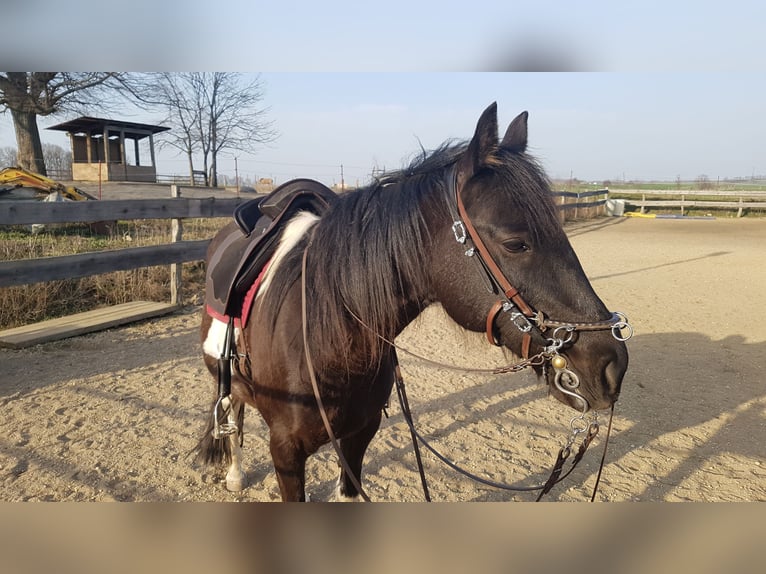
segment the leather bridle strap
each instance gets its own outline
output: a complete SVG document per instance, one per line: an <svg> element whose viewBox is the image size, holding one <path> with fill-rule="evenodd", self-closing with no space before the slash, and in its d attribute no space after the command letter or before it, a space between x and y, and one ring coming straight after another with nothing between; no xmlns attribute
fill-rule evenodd
<svg viewBox="0 0 766 574"><path fill-rule="evenodd" d="M532 337L531 333L532 323L522 318L531 319L536 322L537 315L532 308L528 305L519 292L506 277L490 253L468 215L464 205L457 181L456 171L450 179L450 185L453 189L458 211L458 218L464 227L466 235L472 241L477 256L490 280L505 296L506 302L516 307L523 317L519 317L524 323L523 327L515 323L522 332L521 357L525 359L529 358ZM497 317L502 310L507 310L506 305L502 300L497 300L490 309L486 319L486 327L485 334L490 344L499 346L500 342L495 338L494 324Z"/></svg>
<svg viewBox="0 0 766 574"><path fill-rule="evenodd" d="M503 300L497 300L490 309L486 319L485 336L490 344L496 346L500 346L500 343L495 336L494 324L498 316L503 309L504 305ZM522 332L521 358L525 359L529 359L530 355L531 341L531 335L527 332Z"/></svg>
<svg viewBox="0 0 766 574"><path fill-rule="evenodd" d="M569 331L594 331L611 329L614 337L619 340L626 340L633 334L625 316L620 313L614 313L606 320L590 322L569 322L550 320L541 313L535 311L523 298L518 289L512 285L490 253L467 213L462 198L456 171L453 171L448 181L450 195L454 195L458 213L456 218L450 201L447 205L453 217L453 232L457 241L461 243L471 242L474 246L466 251L466 255L474 257L481 263L482 269L491 284L490 288L499 289L505 299L496 301L492 306L486 318L485 333L489 343L496 346L502 345L496 338L494 326L497 318L501 311L510 312L511 321L522 333L521 351L524 359L529 357L532 336L536 334L544 338L543 333L547 328L563 328ZM619 334L620 329L627 329L630 333L626 338Z"/></svg>
<svg viewBox="0 0 766 574"><path fill-rule="evenodd" d="M461 195L460 190L456 186L455 193L459 217L463 223L469 236L488 271L507 299L513 303L526 317L534 317L535 313L522 297L517 289L511 284L493 258L474 226L465 209Z"/></svg>

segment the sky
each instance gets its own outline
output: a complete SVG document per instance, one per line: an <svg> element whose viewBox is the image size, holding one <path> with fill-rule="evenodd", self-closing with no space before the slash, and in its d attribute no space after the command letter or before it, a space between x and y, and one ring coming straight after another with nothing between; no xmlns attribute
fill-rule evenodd
<svg viewBox="0 0 766 574"><path fill-rule="evenodd" d="M766 174L765 105L766 3L741 0L645 1L640 4L585 0L574 3L494 1L481 2L389 0L384 4L333 0L280 2L169 0L160 3L138 0L125 4L78 0L52 6L49 0L12 0L4 9L4 34L0 35L0 64L9 69L228 70L261 70L265 109L280 138L252 154L237 154L238 172L247 177L271 177L279 183L293 177L314 177L330 184L340 182L342 164L345 183L364 182L374 169L399 168L421 148L432 149L448 138L470 139L479 115L493 100L498 103L501 130L521 111L529 110L530 148L553 178L601 181L621 179L661 180L739 177ZM159 174L185 173L184 159L164 151L158 157ZM8 113L0 115L0 146L16 145ZM39 41L29 37L27 24L33 17L36 29L62 41ZM65 135L41 129L44 141L69 147ZM234 176L233 153L220 161L222 172ZM137 113L121 119L157 123L160 117ZM40 120L42 128L71 118L60 116Z"/></svg>
<svg viewBox="0 0 766 574"><path fill-rule="evenodd" d="M538 158L552 179L575 178L588 181L693 179L706 174L711 180L766 174L766 118L763 95L766 91L766 74L705 72L683 73L361 73L259 73L264 95L261 104L279 137L272 143L258 147L253 154L227 153L220 160L221 172L234 177L234 155L241 178L272 178L278 184L294 177L313 177L328 184L341 183L341 164L346 185L368 182L373 169L400 169L422 148L433 149L447 139L470 139L481 111L496 100L501 133L519 112L529 111L529 151ZM157 169L160 174L185 174L187 160L169 150L158 153ZM43 128L71 118L61 116L39 119L43 141L70 148L65 134ZM10 115L0 115L0 146L16 146ZM155 115L132 112L119 119L152 123L161 120Z"/></svg>

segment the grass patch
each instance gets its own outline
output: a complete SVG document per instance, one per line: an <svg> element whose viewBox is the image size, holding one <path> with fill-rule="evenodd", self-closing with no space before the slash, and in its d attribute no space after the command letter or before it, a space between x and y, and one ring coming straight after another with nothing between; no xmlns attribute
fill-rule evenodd
<svg viewBox="0 0 766 574"><path fill-rule="evenodd" d="M137 300L170 301L170 266L157 266L109 273L74 279L0 288L0 329L10 328L106 306ZM109 235L97 235L88 225L74 224L46 227L42 232L34 233L28 227L7 227L0 232L0 257L4 260L29 259L170 243L171 223L163 220L137 220L117 223L110 227ZM202 301L205 272L204 262L183 263L182 304L196 304ZM225 218L184 220L183 225L184 240L209 239L229 221Z"/></svg>

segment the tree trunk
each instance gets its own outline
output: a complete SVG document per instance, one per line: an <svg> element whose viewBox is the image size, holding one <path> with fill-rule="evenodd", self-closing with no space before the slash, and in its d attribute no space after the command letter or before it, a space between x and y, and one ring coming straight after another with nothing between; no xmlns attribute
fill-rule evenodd
<svg viewBox="0 0 766 574"><path fill-rule="evenodd" d="M203 153L203 170L205 174L205 186L208 187L210 186L210 174L208 166L208 157L207 153Z"/></svg>
<svg viewBox="0 0 766 574"><path fill-rule="evenodd" d="M194 175L194 171L193 158L191 151L187 151L190 173L190 184L191 186L195 186L196 184Z"/></svg>
<svg viewBox="0 0 766 574"><path fill-rule="evenodd" d="M17 156L19 167L23 168L42 175L47 175L40 136L37 123L37 115L33 112L18 111L10 108L15 130L18 150Z"/></svg>
<svg viewBox="0 0 766 574"><path fill-rule="evenodd" d="M218 187L217 163L217 155L214 150L211 155L212 156L211 167L211 187Z"/></svg>

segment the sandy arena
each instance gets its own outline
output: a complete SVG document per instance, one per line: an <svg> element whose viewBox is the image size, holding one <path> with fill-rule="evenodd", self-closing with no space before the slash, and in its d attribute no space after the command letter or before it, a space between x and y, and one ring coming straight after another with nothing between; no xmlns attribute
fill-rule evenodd
<svg viewBox="0 0 766 574"><path fill-rule="evenodd" d="M626 313L636 331L629 344L630 364L616 414L598 500L612 501L766 501L766 307L764 303L766 219L666 220L607 218L567 225L567 230L589 278L609 308ZM226 470L195 468L189 455L200 435L214 387L202 363L198 339L198 305L167 317L19 351L0 349L0 501L277 501L279 494L268 451L267 430L256 411L247 410L244 449L250 487L239 493L228 493L221 482ZM527 485L543 482L575 413L554 400L532 374L477 376L439 370L401 353L403 370L414 417L421 432L457 463L492 480ZM394 399L388 415L368 451L363 482L373 501L422 501L423 497L408 431ZM401 345L427 357L471 368L504 364L508 360L477 336L464 333L433 307L397 340ZM530 501L536 495L491 489L457 475L429 453L424 454L429 485L434 501ZM590 498L603 443L601 434L578 468L545 499L580 502ZM329 499L338 473L335 453L327 446L308 461L307 490L314 502Z"/></svg>

